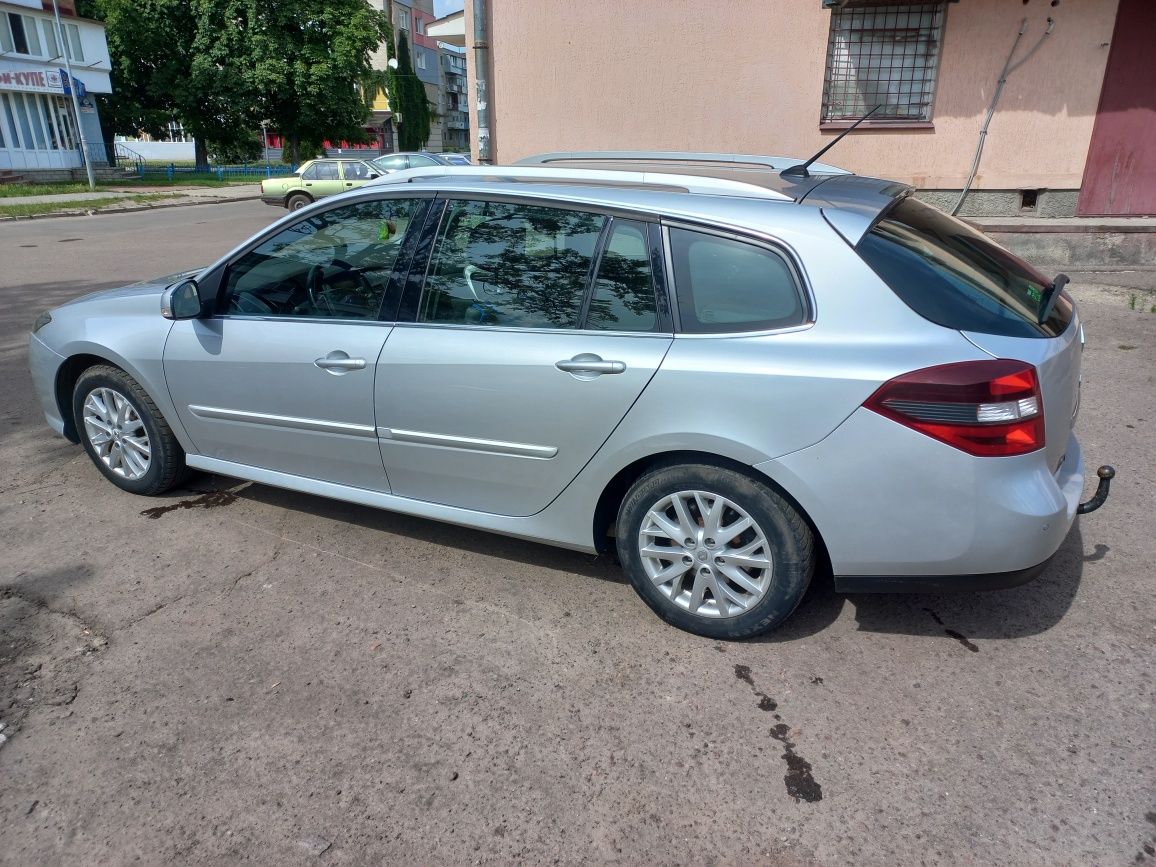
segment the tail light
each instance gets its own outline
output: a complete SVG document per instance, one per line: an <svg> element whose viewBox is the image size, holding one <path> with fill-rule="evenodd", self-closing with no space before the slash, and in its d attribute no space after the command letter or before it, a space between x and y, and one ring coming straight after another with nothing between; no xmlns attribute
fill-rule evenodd
<svg viewBox="0 0 1156 867"><path fill-rule="evenodd" d="M908 427L976 456L1012 456L1031 452L1045 447L1045 432L1041 391L1035 368L1025 362L1001 359L948 364L918 370L895 378L884 384L864 403L865 407Z"/></svg>

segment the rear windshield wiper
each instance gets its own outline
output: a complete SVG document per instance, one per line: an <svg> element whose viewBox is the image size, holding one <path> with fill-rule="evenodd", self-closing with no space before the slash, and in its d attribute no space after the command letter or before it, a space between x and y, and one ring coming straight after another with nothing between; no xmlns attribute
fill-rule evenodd
<svg viewBox="0 0 1156 867"><path fill-rule="evenodd" d="M1038 317L1038 324L1043 325L1049 317L1062 290L1070 281L1067 275L1061 273L1056 276L1052 282L1045 290L1041 298L1041 302Z"/></svg>

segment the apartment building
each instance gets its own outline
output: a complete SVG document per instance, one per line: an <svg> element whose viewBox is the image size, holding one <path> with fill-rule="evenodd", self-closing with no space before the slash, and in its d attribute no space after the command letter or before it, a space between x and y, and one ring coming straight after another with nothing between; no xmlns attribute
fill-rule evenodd
<svg viewBox="0 0 1156 867"><path fill-rule="evenodd" d="M83 164L81 152L81 129L89 145L89 154L95 164L107 164L95 94L111 92L109 55L103 25L77 16L74 0L59 0L61 23L58 27L50 4L37 0L0 0L0 170L25 174L32 172L80 168ZM80 109L78 119L70 94L75 87ZM65 57L72 66L72 82L65 69Z"/></svg>

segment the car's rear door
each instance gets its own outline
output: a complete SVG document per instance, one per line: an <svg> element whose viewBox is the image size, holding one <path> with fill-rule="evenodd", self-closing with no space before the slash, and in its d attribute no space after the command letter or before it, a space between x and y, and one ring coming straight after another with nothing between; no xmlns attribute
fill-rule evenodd
<svg viewBox="0 0 1156 867"><path fill-rule="evenodd" d="M344 188L338 163L334 160L317 160L311 165L309 170L303 177L303 186L308 193L316 199L341 192Z"/></svg>
<svg viewBox="0 0 1156 867"><path fill-rule="evenodd" d="M480 198L449 199L437 227L427 273L412 272L399 320L380 358L375 388L381 452L396 495L496 514L522 516L539 512L572 481L609 436L653 377L673 339L661 278L661 247L657 230L643 221L614 218L569 206L520 204Z"/></svg>
<svg viewBox="0 0 1156 867"><path fill-rule="evenodd" d="M377 443L373 399L376 362L392 326L381 318L384 297L398 292L414 237L408 227L420 221L430 199L385 197L336 207L313 214L265 238L230 263L221 275L217 311L212 317L175 322L166 344L163 359L166 379L181 422L200 456L379 491L389 490Z"/></svg>

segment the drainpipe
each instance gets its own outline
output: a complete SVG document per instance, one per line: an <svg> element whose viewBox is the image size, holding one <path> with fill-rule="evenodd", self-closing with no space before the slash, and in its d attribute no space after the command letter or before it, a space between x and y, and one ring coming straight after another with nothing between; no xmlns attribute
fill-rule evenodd
<svg viewBox="0 0 1156 867"><path fill-rule="evenodd" d="M492 155L490 130L488 54L489 50L486 23L487 8L485 0L473 0L473 23L474 27L473 44L475 59L474 65L478 135L478 158L480 164L492 164Z"/></svg>
<svg viewBox="0 0 1156 867"><path fill-rule="evenodd" d="M951 212L953 216L958 214L977 174L990 123L1008 77L1016 69L1028 60L1051 34L1055 23L1053 17L1048 17L1045 31L1039 40L1020 60L1013 64L1012 59L1021 40L1027 29L1028 19L1024 18L1021 22L1018 33L999 77L994 93L979 134L979 138L968 178Z"/></svg>

